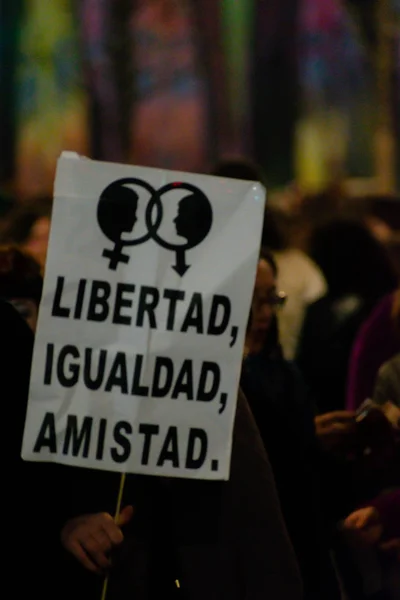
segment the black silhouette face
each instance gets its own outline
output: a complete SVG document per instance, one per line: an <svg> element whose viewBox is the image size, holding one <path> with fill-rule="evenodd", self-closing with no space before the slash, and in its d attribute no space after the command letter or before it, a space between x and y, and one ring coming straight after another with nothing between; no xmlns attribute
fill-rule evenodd
<svg viewBox="0 0 400 600"><path fill-rule="evenodd" d="M186 197L179 202L177 215L174 221L177 235L185 238L190 242L192 235L192 228L193 226L191 222L192 217L191 210L191 202L193 195Z"/></svg>
<svg viewBox="0 0 400 600"><path fill-rule="evenodd" d="M122 233L127 233L132 231L137 221L138 195L134 190L120 185L112 185L103 193L98 206L98 220L103 232L110 240L115 242L120 240Z"/></svg>
<svg viewBox="0 0 400 600"><path fill-rule="evenodd" d="M138 219L136 215L138 206L138 198L135 198L131 203L131 210L129 214L129 218L123 223L121 221L121 232L132 232L133 229Z"/></svg>
<svg viewBox="0 0 400 600"><path fill-rule="evenodd" d="M184 253L200 244L208 235L211 229L213 221L213 211L210 202L205 194L193 184L178 182L165 185L158 190L154 189L148 182L135 178L124 178L112 183L102 192L97 207L97 221L102 232L115 246L111 249L107 248L103 250L102 256L110 261L108 267L112 270L116 270L119 263L129 264L129 254L124 253L124 248L140 245L152 240L161 247L176 253L177 264L173 267L181 277L189 267L184 263ZM174 220L177 235L184 238L186 242L176 244L162 238L158 232L163 216L162 198L167 192L186 190L187 195L179 200L177 216ZM137 214L140 195L135 191L134 186L150 195L144 214L147 233L137 236L133 231L138 219ZM125 237L126 232L130 235Z"/></svg>
<svg viewBox="0 0 400 600"><path fill-rule="evenodd" d="M174 221L176 229L177 235L187 239L189 246L195 246L205 239L211 229L212 221L212 210L208 200L202 193L193 193L180 200L178 207L178 213Z"/></svg>

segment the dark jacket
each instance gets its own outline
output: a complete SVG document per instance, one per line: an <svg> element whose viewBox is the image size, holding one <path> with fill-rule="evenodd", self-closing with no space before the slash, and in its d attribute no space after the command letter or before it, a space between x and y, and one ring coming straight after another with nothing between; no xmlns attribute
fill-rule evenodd
<svg viewBox="0 0 400 600"><path fill-rule="evenodd" d="M175 578L183 584L178 597L194 600L256 600L268 597L278 600L301 600L302 585L295 557L283 522L271 469L258 432L244 396L239 394L233 441L231 476L229 482L211 482L128 476L123 504L135 504L136 513L125 533L125 541L114 557L107 600L150 600L176 596ZM60 541L61 529L67 518L102 511L114 513L119 483L119 474L21 461L20 452L28 393L33 337L29 329L10 305L0 302L0 325L2 334L1 395L5 407L2 438L7 464L3 480L3 489L8 490L8 504L3 526L3 539L6 550L5 578L9 577L15 597L25 597L28 593L42 600L76 598L100 600L102 580L88 573L62 549ZM14 577L16 565L22 576Z"/></svg>
<svg viewBox="0 0 400 600"><path fill-rule="evenodd" d="M33 345L33 334L25 322L11 305L0 299L0 395L3 409L1 423L1 453L4 463L2 478L3 501L2 505L4 513L2 536L4 549L3 568L4 584L6 588L11 587L16 598L24 597L39 585L47 575L48 537L48 524L52 509L52 499L49 493L55 466L25 462L20 458L28 392ZM16 577L16 569L20 569L20 574Z"/></svg>
<svg viewBox="0 0 400 600"><path fill-rule="evenodd" d="M129 476L124 495L124 504L134 504L136 511L132 524L126 528L124 543L114 557L114 567L110 580L108 600L153 599L167 596L195 600L263 600L269 597L275 600L294 600L302 598L302 585L296 561L283 521L268 460L253 419L243 394L239 393L232 453L231 476L229 482L212 482ZM71 516L101 511L114 512L119 480L118 474L71 469L67 477L74 479L67 486L72 492L64 505ZM73 587L64 590L66 599L74 589L74 597L99 600L102 581L85 571L74 560L64 554L61 577ZM174 579L181 581L181 590L174 592ZM82 590L82 596L76 595L76 589Z"/></svg>
<svg viewBox="0 0 400 600"><path fill-rule="evenodd" d="M322 413L338 410L343 410L345 406L350 357L353 344L359 329L372 310L376 300L365 300L361 296L348 294L339 297L325 296L309 306L305 318L296 361L304 377L318 411Z"/></svg>
<svg viewBox="0 0 400 600"><path fill-rule="evenodd" d="M309 600L327 600L341 598L329 553L328 531L322 508L322 491L319 485L319 474L320 454L314 428L314 415L313 408L307 397L305 385L299 372L294 365L285 360L277 352L272 356L267 352L247 357L243 367L241 384L253 413L270 460L285 521L300 567L304 585L304 599Z"/></svg>

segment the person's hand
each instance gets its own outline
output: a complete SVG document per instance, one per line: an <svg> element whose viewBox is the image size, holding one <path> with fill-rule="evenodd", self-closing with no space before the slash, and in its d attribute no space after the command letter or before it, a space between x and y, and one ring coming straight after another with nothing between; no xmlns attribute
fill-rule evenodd
<svg viewBox="0 0 400 600"><path fill-rule="evenodd" d="M383 528L379 512L373 507L365 507L353 512L344 522L344 529L360 542L367 545L374 545L378 543L382 536L383 532Z"/></svg>
<svg viewBox="0 0 400 600"><path fill-rule="evenodd" d="M128 523L132 518L134 510L132 506L127 506L121 512L116 523L111 515L106 513L91 514L72 519L66 523L61 533L61 542L65 549L69 552L87 569L93 572L100 573L110 567L111 563L109 557L110 551L115 547L121 544L124 538L121 528Z"/></svg>
<svg viewBox="0 0 400 600"><path fill-rule="evenodd" d="M328 451L337 450L346 450L349 448L351 439L356 430L355 413L348 411L336 411L316 416L315 419L316 434L323 448Z"/></svg>
<svg viewBox="0 0 400 600"><path fill-rule="evenodd" d="M381 551L395 556L398 562L400 562L400 539L396 538L381 544L380 547Z"/></svg>

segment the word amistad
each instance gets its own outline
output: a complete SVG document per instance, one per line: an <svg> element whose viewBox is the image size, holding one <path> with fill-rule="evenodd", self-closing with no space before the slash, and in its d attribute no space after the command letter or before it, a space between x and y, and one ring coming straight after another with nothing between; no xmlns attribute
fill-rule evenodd
<svg viewBox="0 0 400 600"><path fill-rule="evenodd" d="M140 450L140 464L145 467L150 466L161 468L168 463L171 468L184 468L190 470L198 470L204 465L208 457L209 442L207 433L203 429L192 427L179 430L177 426L171 425L162 429L159 425L147 423L138 424L135 431L131 422L122 420L113 424L104 418L97 419L88 416L80 418L72 414L67 415L65 428L57 434L56 429L56 415L48 411L44 416L39 432L34 445L33 452L39 454L44 451L50 454L60 454L77 458L92 458L100 462L109 457L115 464L124 464L131 458L133 443L133 436L137 436ZM218 471L218 461L211 459L211 470Z"/></svg>

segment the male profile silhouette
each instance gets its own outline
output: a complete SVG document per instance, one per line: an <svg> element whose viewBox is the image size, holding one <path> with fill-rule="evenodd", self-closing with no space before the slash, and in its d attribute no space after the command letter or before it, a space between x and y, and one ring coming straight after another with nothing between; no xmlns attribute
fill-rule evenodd
<svg viewBox="0 0 400 600"><path fill-rule="evenodd" d="M105 236L116 245L113 250L104 250L103 256L110 259L109 269L115 270L119 262L127 263L130 258L122 253L122 249L125 243L121 236L132 231L137 221L136 211L137 212L139 196L133 189L129 188L117 181L109 185L101 194L97 209L97 219L100 227Z"/></svg>
<svg viewBox="0 0 400 600"><path fill-rule="evenodd" d="M212 208L206 196L199 190L199 192L194 192L181 200L178 205L178 213L174 221L177 235L187 239L189 247L194 247L201 243L206 237L211 229L212 221Z"/></svg>

